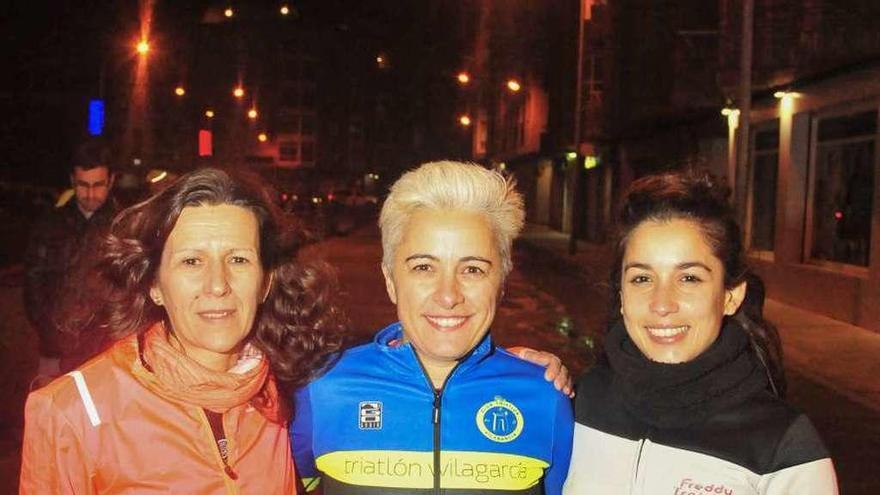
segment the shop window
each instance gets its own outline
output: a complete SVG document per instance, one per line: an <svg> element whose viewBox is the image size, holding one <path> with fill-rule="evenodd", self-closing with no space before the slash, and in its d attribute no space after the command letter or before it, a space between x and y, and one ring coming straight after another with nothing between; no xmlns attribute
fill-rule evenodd
<svg viewBox="0 0 880 495"><path fill-rule="evenodd" d="M866 267L869 262L874 185L875 156L877 125L877 110L871 110L858 113L822 118L818 120L816 127L815 163L813 172L812 203L809 253L811 259Z"/></svg>
<svg viewBox="0 0 880 495"><path fill-rule="evenodd" d="M776 198L779 151L779 125L776 121L765 126L758 126L753 134L752 147L752 177L750 223L750 249L758 251L774 251L776 204Z"/></svg>

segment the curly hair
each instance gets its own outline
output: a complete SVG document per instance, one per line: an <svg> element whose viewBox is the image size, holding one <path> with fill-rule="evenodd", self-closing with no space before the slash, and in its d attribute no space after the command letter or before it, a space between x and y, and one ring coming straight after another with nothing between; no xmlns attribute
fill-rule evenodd
<svg viewBox="0 0 880 495"><path fill-rule="evenodd" d="M406 224L415 211L421 208L444 210L464 210L475 211L485 214L492 227L498 251L501 257L503 275L508 275L512 268L511 253L512 242L523 228L525 215L522 196L516 189L514 180L476 164L450 161L437 161L423 164L400 177L394 184L382 207L379 222L382 234L383 256L383 265L390 270L393 266L395 252L402 239Z"/></svg>
<svg viewBox="0 0 880 495"><path fill-rule="evenodd" d="M620 211L614 261L610 281L609 321L613 324L621 318L621 278L622 264L627 244L633 231L645 221L666 221L674 219L684 219L695 222L702 231L703 237L724 268L724 286L728 290L746 281L747 289L743 303L732 317L747 333L758 358L766 367L771 388L780 398L785 394L786 382L783 368L781 342L777 329L763 317L764 287L759 277L751 271L747 263L740 227L728 202L729 188L721 184L708 172L701 170L689 170L682 172L671 172L646 176L632 183L626 195Z"/></svg>
<svg viewBox="0 0 880 495"><path fill-rule="evenodd" d="M164 246L183 209L198 206L231 205L243 207L253 212L259 224L259 257L265 273L272 278L272 285L266 299L259 309L248 339L268 357L275 378L285 391L304 385L326 362L328 356L341 348L346 321L343 313L336 305L336 280L328 265L297 260L301 232L293 218L284 216L274 201L273 192L255 175L206 167L184 175L169 187L147 200L125 209L115 217L107 232L93 240L93 244L79 264L77 276L70 278L78 287L70 287L56 319L60 327L83 343L95 349L95 342L109 343L134 333L141 334L157 322L167 319L166 311L149 297L149 291L156 279Z"/></svg>

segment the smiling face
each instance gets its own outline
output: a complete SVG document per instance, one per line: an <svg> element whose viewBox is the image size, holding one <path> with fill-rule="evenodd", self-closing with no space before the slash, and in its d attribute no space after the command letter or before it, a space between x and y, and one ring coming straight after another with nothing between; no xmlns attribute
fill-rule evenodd
<svg viewBox="0 0 880 495"><path fill-rule="evenodd" d="M494 317L502 280L501 262L490 224L483 213L423 209L415 212L405 227L401 243L396 247L393 268L383 267L389 297L397 307L398 316L403 325L404 338L412 344L436 386L440 386L457 361L475 347L488 331Z"/></svg>
<svg viewBox="0 0 880 495"><path fill-rule="evenodd" d="M691 361L702 353L716 340L721 328L723 316L734 314L744 299L746 286L744 282L729 290L724 287L724 267L707 243L698 225L691 220L674 219L667 221L644 221L632 231L627 242L623 259L621 279L621 312L629 337L649 360L665 363L679 363Z"/></svg>
<svg viewBox="0 0 880 495"><path fill-rule="evenodd" d="M232 205L187 207L183 209L164 246L156 282L149 293L154 301L166 308L174 335L186 354L204 366L224 372L235 363L253 324L258 307L267 292L268 286L259 257L259 229L256 215L246 208Z"/></svg>

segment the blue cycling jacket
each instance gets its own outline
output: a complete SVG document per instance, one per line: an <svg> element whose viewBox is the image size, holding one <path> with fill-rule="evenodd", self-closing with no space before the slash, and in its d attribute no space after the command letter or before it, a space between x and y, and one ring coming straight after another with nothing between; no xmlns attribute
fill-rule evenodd
<svg viewBox="0 0 880 495"><path fill-rule="evenodd" d="M434 389L410 344L395 345L403 336L399 322L379 331L373 342L346 351L328 372L296 393L295 418L291 426L291 437L297 469L309 489L321 482L325 494L508 494L559 494L566 475L571 453L573 419L570 400L543 379L544 369L494 346L488 334L454 369L441 390Z"/></svg>

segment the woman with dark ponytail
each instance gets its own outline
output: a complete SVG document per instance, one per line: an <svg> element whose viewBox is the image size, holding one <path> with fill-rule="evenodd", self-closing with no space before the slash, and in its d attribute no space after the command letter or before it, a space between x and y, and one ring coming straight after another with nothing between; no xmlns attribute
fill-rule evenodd
<svg viewBox="0 0 880 495"><path fill-rule="evenodd" d="M786 387L779 334L763 317L764 290L760 279L748 270L740 229L727 200L728 191L705 172L684 172L647 176L633 183L621 209L616 255L611 277L612 294L604 358L582 378L578 386L574 446L564 494L730 493L740 495L837 494L834 466L809 419L782 401Z"/></svg>

